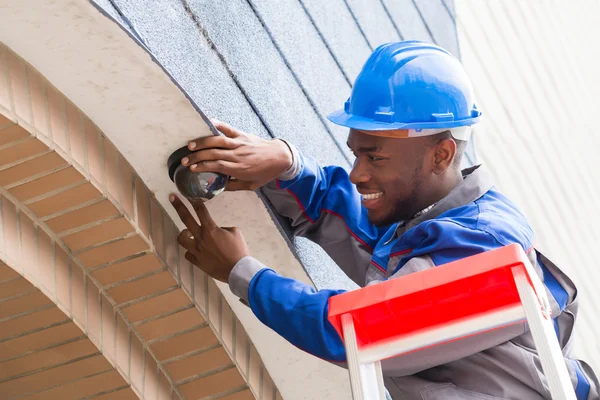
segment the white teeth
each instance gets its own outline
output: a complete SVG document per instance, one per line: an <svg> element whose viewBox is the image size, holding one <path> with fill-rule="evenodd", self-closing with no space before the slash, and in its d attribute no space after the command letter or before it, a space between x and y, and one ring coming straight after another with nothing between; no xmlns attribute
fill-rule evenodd
<svg viewBox="0 0 600 400"><path fill-rule="evenodd" d="M373 194L363 194L362 197L365 200L373 200L378 198L382 196L384 194L381 192Z"/></svg>

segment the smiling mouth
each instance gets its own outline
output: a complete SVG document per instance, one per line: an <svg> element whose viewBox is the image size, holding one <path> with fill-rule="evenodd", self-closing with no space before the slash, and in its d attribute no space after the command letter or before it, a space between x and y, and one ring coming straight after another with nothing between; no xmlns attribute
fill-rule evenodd
<svg viewBox="0 0 600 400"><path fill-rule="evenodd" d="M363 194L361 195L364 201L365 200L374 200L379 198L384 194L381 192L377 193L369 194Z"/></svg>

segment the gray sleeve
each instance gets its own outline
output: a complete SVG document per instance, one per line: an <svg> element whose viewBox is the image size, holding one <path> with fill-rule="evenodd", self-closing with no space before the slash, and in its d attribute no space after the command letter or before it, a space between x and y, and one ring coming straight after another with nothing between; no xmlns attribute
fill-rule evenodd
<svg viewBox="0 0 600 400"><path fill-rule="evenodd" d="M366 274L372 251L350 234L344 220L329 213L322 213L317 221L309 221L295 197L287 191L278 188L276 182L272 181L263 187L261 191L277 214L289 220L292 234L294 236L304 237L321 246L349 278L360 286L364 286ZM290 180L298 176L302 169L302 157L297 149L292 145L284 141L292 151L293 161L292 166L279 177L280 180Z"/></svg>

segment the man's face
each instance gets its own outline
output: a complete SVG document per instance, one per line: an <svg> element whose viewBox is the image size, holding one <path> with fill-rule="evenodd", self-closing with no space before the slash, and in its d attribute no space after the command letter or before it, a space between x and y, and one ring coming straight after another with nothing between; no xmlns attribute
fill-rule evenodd
<svg viewBox="0 0 600 400"><path fill-rule="evenodd" d="M379 226L383 226L411 218L417 212L428 205L421 205L420 193L427 184L428 173L427 164L430 156L428 143L429 138L390 138L373 136L351 128L347 144L356 157L349 179L356 185L358 191L362 196L362 204L368 211L368 218L371 223Z"/></svg>

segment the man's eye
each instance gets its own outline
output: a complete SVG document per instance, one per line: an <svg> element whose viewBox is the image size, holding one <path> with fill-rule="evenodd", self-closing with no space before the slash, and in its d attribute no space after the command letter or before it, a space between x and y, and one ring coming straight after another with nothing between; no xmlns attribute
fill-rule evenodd
<svg viewBox="0 0 600 400"><path fill-rule="evenodd" d="M368 156L368 157L370 161L379 161L384 160L384 158L371 155Z"/></svg>

